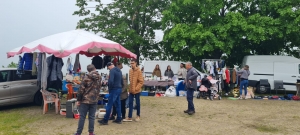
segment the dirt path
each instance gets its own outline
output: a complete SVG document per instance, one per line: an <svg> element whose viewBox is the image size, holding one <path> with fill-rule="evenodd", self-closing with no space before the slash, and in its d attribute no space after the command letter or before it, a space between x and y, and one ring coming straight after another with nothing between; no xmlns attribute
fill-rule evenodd
<svg viewBox="0 0 300 135"><path fill-rule="evenodd" d="M212 101L200 99L194 99L196 110L195 115L190 116L182 112L187 108L187 103L184 97L168 98L142 97L141 121L137 122L129 122L121 124L115 124L110 122L108 126L99 126L97 121L95 125L95 134L103 134L112 135L116 134L123 135L129 134L142 135L184 135L191 134L216 135L249 134L253 135L268 134L289 134L293 135L300 134L299 123L300 125L300 112L298 107L300 102L292 101L279 101L257 100L219 100ZM31 106L21 111L31 118L38 117L38 119L34 122L29 123L20 128L20 131L31 135L35 134L42 135L72 135L76 130L78 121L74 119L68 119L59 115L55 115L53 110L45 115L40 114L42 111L40 107ZM87 135L87 120L83 133Z"/></svg>

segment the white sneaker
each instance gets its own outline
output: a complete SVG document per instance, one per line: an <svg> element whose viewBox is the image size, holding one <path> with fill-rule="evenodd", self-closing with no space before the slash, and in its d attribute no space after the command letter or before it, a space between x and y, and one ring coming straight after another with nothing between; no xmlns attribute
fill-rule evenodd
<svg viewBox="0 0 300 135"><path fill-rule="evenodd" d="M237 98L240 99L242 99L242 97Z"/></svg>
<svg viewBox="0 0 300 135"><path fill-rule="evenodd" d="M138 115L135 119L135 121L140 121L140 117Z"/></svg>
<svg viewBox="0 0 300 135"><path fill-rule="evenodd" d="M132 119L130 118L125 118L127 119L123 119L123 122L132 122Z"/></svg>

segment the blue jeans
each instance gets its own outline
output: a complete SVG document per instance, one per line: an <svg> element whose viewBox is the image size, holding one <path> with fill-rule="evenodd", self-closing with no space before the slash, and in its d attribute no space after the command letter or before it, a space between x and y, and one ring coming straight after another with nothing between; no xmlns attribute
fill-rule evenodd
<svg viewBox="0 0 300 135"><path fill-rule="evenodd" d="M135 98L136 103L137 115L138 116L140 116L140 93L135 94L131 94L130 92L129 97L129 112L128 117L131 118L132 118L133 108L133 99Z"/></svg>
<svg viewBox="0 0 300 135"><path fill-rule="evenodd" d="M80 117L78 123L77 134L81 134L83 129L87 113L88 112L89 112L88 117L89 121L89 125L88 130L90 132L94 132L94 127L95 115L97 108L97 104L87 104L81 103L79 107L79 111Z"/></svg>
<svg viewBox="0 0 300 135"><path fill-rule="evenodd" d="M191 88L187 89L187 95L186 95L188 103L188 110L191 111L195 111L194 105L193 102L194 89L189 89Z"/></svg>
<svg viewBox="0 0 300 135"><path fill-rule="evenodd" d="M113 89L109 90L109 96L107 105L106 109L106 113L104 117L104 120L107 121L108 121L109 118L112 110L113 104L116 107L117 117L116 121L117 120L122 120L121 110L121 106L120 95L122 91L122 89L120 88L118 89Z"/></svg>
<svg viewBox="0 0 300 135"><path fill-rule="evenodd" d="M248 81L249 80L242 80L240 83L240 96L242 96L243 89L244 87L244 93L246 97L247 93Z"/></svg>

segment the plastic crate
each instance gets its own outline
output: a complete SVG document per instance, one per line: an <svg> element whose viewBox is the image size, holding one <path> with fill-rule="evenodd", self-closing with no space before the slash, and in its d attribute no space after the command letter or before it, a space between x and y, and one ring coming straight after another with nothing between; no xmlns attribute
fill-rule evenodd
<svg viewBox="0 0 300 135"><path fill-rule="evenodd" d="M142 91L141 94L141 96L148 96L149 92L147 91Z"/></svg>
<svg viewBox="0 0 300 135"><path fill-rule="evenodd" d="M148 96L155 96L155 92L150 92L149 91Z"/></svg>
<svg viewBox="0 0 300 135"><path fill-rule="evenodd" d="M62 87L62 93L64 94L68 93L68 90L66 84L67 86L67 84L66 80L63 80L62 83L63 84Z"/></svg>
<svg viewBox="0 0 300 135"><path fill-rule="evenodd" d="M186 96L187 92L186 94L187 91L185 91L181 90L180 92L179 90L179 96Z"/></svg>

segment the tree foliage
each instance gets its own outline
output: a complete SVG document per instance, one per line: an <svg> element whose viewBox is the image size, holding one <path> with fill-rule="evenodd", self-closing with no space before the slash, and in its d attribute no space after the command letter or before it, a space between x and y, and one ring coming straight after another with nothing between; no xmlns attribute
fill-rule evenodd
<svg viewBox="0 0 300 135"><path fill-rule="evenodd" d="M152 59L157 56L161 54L158 42L155 42L155 34L154 30L161 29L162 24L161 23L162 11L167 5L167 1L149 0L113 0L113 2L107 5L103 5L100 0L96 0L98 3L93 13L89 10L85 8L88 4L86 0L77 0L77 4L76 4L79 8L79 10L74 12L74 15L85 16L85 19L80 20L79 25L80 28L85 28L86 30L90 30L96 33L102 33L101 37L102 36L109 39L122 44L126 48L134 53L139 57L142 55L144 57L148 57Z"/></svg>
<svg viewBox="0 0 300 135"><path fill-rule="evenodd" d="M8 67L7 65L6 67L2 65L2 68L17 68L18 64L13 62L12 61L9 65L8 63Z"/></svg>
<svg viewBox="0 0 300 135"><path fill-rule="evenodd" d="M264 55L275 54L279 55L284 52L299 57L298 53L291 49L293 47L299 46L300 26L300 0L296 0L292 1L288 0L199 0L171 0L171 3L163 13L163 28L165 32L164 39L164 49L168 52L170 59L175 59L188 60L194 62L199 65L199 59L206 58L220 58L224 52L228 55L228 62L231 64L236 64L233 62L241 62L244 55L255 54Z"/></svg>

